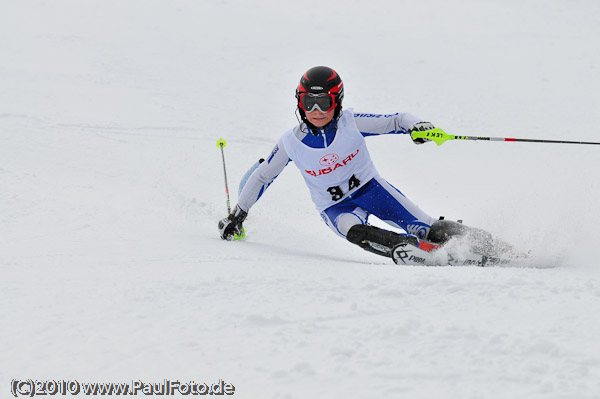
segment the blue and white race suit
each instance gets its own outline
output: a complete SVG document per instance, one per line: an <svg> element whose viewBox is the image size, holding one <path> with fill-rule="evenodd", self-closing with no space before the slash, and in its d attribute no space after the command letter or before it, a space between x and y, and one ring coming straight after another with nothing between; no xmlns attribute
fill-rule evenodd
<svg viewBox="0 0 600 399"><path fill-rule="evenodd" d="M432 224L437 220L427 214L379 175L370 157L364 137L385 134L407 134L411 127L422 120L408 113L400 113L391 115L356 113L351 109L346 109L338 119L314 136L305 124L298 125L284 133L267 159L254 170L241 190L238 204L245 212L249 210L290 161L294 162L299 169L310 191L311 197L326 224L340 236L345 237L350 228L357 224L367 224L369 215L374 215L385 222L420 238L426 237Z"/></svg>

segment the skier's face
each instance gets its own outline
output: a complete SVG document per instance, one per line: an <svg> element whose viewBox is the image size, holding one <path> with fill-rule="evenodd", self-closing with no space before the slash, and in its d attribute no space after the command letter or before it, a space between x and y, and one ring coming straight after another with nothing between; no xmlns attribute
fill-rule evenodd
<svg viewBox="0 0 600 399"><path fill-rule="evenodd" d="M322 127L328 124L333 119L335 108L325 113L323 113L315 109L315 110L311 112L306 114L308 121L316 127Z"/></svg>

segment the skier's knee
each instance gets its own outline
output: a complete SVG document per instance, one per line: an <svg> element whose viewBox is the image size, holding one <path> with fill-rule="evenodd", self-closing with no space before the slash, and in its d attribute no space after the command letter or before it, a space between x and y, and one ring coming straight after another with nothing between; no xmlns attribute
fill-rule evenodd
<svg viewBox="0 0 600 399"><path fill-rule="evenodd" d="M337 233L345 237L353 226L366 224L366 215L362 214L361 210L356 209L352 212L339 214L333 222L330 227Z"/></svg>

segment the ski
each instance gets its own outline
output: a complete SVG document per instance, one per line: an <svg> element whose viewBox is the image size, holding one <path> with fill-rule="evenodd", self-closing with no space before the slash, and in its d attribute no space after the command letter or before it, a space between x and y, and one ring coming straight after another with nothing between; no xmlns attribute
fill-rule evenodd
<svg viewBox="0 0 600 399"><path fill-rule="evenodd" d="M489 266L507 265L517 263L525 258L525 255L515 255L510 253L495 255L483 255L461 247L454 247L424 245L416 246L409 243L401 243L393 248L391 253L394 263L398 265L415 266L478 266L482 267Z"/></svg>

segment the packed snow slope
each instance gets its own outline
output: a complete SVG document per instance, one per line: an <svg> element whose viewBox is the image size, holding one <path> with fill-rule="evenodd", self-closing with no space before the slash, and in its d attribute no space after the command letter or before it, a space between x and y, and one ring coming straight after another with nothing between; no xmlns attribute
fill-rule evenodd
<svg viewBox="0 0 600 399"><path fill-rule="evenodd" d="M68 380L108 382L187 380L211 383L222 379L234 385L239 398L600 398L600 369L599 146L482 142L452 142L415 146L407 136L370 137L366 142L381 174L427 212L488 230L533 255L528 267L400 267L337 238L319 219L298 171L291 163L249 213L244 242L222 242L215 225L226 213L221 157L216 140L226 138L225 152L233 206L241 176L256 159L268 155L280 134L296 123L293 93L302 72L315 65L332 65L345 80L345 106L371 113L411 112L445 129L449 134L598 141L600 121L600 4L595 1L428 1L404 0L295 3L267 0L1 1L0 10L0 397L10 397L11 379Z"/></svg>

